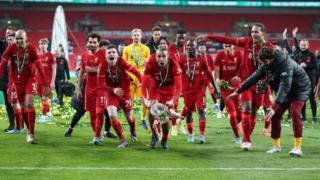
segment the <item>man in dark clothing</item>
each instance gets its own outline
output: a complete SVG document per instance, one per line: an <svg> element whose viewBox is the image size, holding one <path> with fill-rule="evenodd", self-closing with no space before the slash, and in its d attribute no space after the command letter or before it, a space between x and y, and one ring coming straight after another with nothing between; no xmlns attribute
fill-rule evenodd
<svg viewBox="0 0 320 180"><path fill-rule="evenodd" d="M263 65L258 68L249 78L245 80L235 92L231 94L228 98L234 97L248 89L253 85L254 85L261 79L266 79L264 83L268 83L274 92L276 92L276 98L274 104L267 114L266 118L271 118L272 128L271 136L274 141L274 147L266 153L275 153L281 151L280 143L281 123L282 116L287 109L290 108L294 134L294 148L289 153L290 155L301 156L302 154L301 148L302 126L301 117L300 119L301 110L306 100L309 96L311 88L311 83L305 71L295 62L278 50L275 51L271 48L263 48L260 53L259 58Z"/></svg>
<svg viewBox="0 0 320 180"><path fill-rule="evenodd" d="M304 39L300 40L300 43L298 42L297 37L297 33L298 29L296 28L295 28L292 33L293 35L296 48L296 52L295 52L293 57L295 61L299 64L299 66L303 68L307 74L311 82L311 89L309 97L309 101L311 106L313 123L317 123L317 105L315 97L317 82L317 70L318 62L315 55L308 49L309 47L309 41ZM305 104L302 110L302 117L303 121L306 121L306 106Z"/></svg>
<svg viewBox="0 0 320 180"><path fill-rule="evenodd" d="M67 76L67 82L71 83L70 82L70 76L68 63L66 59L62 54L63 53L61 47L58 47L56 50L55 54L56 58L56 67L57 65L56 71L55 88L58 98L58 102L62 107L63 105L63 91L62 87L66 80L66 77L64 76Z"/></svg>
<svg viewBox="0 0 320 180"><path fill-rule="evenodd" d="M84 97L82 96L79 100L78 102L77 98L77 94L75 93L72 98L71 103L71 105L76 111L72 118L70 125L64 135L66 136L64 137L70 137L72 134L74 128L85 113L86 112L84 106ZM104 137L111 138L116 138L116 136L110 132L111 126L109 115L106 109L104 112L105 120L105 124L104 129L105 127ZM84 82L82 89L83 95L84 93L85 88L85 84Z"/></svg>
<svg viewBox="0 0 320 180"><path fill-rule="evenodd" d="M154 54L158 48L160 38L161 34L161 28L157 26L153 28L152 31L152 37L150 41L146 44L149 47L150 51L150 55Z"/></svg>
<svg viewBox="0 0 320 180"><path fill-rule="evenodd" d="M6 109L8 115L9 123L9 127L4 130L6 132L10 131L10 130L14 129L15 125L14 118L14 113L13 109L11 105L8 101L8 96L7 92L8 86L8 68L6 67L3 75L0 79L0 91L2 91L4 96L5 103ZM7 27L6 30L5 35L5 39L0 41L0 57L2 56L8 45L7 39L10 34L14 33L14 28L12 27ZM1 58L0 61L1 63Z"/></svg>

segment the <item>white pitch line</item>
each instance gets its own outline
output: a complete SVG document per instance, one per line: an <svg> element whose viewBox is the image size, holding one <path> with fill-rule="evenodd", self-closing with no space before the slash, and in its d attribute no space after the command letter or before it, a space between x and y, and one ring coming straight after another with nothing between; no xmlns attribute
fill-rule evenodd
<svg viewBox="0 0 320 180"><path fill-rule="evenodd" d="M140 167L142 168L136 167L6 167L2 166L4 167L0 167L0 170L52 170L73 171L99 171L103 170L112 171L121 171L126 170L130 171L132 170L137 171L141 170L143 171L147 170L156 171L186 171L184 170L191 171L320 171L320 167L300 168L224 168L222 167L196 168L146 168Z"/></svg>

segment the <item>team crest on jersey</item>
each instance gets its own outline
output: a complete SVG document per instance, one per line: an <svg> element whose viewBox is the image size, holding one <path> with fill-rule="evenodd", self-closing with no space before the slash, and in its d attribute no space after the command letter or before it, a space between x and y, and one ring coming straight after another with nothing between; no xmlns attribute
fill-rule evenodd
<svg viewBox="0 0 320 180"><path fill-rule="evenodd" d="M311 61L311 60L310 56L308 56L306 61L310 63Z"/></svg>
<svg viewBox="0 0 320 180"><path fill-rule="evenodd" d="M287 76L287 72L282 72L281 75L283 77Z"/></svg>
<svg viewBox="0 0 320 180"><path fill-rule="evenodd" d="M181 68L178 68L177 70L177 74L181 74L182 72Z"/></svg>

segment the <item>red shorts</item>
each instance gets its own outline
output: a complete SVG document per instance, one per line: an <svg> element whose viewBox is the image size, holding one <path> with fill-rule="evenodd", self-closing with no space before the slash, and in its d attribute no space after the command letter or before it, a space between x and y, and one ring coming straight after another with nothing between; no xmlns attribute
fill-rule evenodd
<svg viewBox="0 0 320 180"><path fill-rule="evenodd" d="M228 91L221 89L221 95L225 104L227 112L230 113L235 112L233 111L237 111L238 107L239 100L239 96L237 96L231 99L227 100L225 99L234 91Z"/></svg>
<svg viewBox="0 0 320 180"><path fill-rule="evenodd" d="M44 92L44 88L43 84L38 82L37 85L37 95L41 97L42 97Z"/></svg>
<svg viewBox="0 0 320 180"><path fill-rule="evenodd" d="M35 77L31 77L33 78L29 78L24 84L15 84L15 90L17 97L18 101L22 103L25 102L25 96L28 95L36 95L36 92L37 90Z"/></svg>
<svg viewBox="0 0 320 180"><path fill-rule="evenodd" d="M183 96L184 100L184 105L188 113L189 112L195 112L197 108L198 109L202 109L206 108L206 102L205 91L205 87L198 93L193 95L193 96L189 94Z"/></svg>
<svg viewBox="0 0 320 180"><path fill-rule="evenodd" d="M247 101L252 102L254 106L258 107L263 106L264 99L264 95L266 94L258 94L256 91L256 86L252 86L252 87L245 91L240 94L240 101L243 102Z"/></svg>
<svg viewBox="0 0 320 180"><path fill-rule="evenodd" d="M156 100L160 103L165 104L169 101L173 101L174 106L178 106L178 98L173 99L174 95L172 91L172 89L168 88L164 88L160 89L156 89L158 90L152 92L151 94L150 92L150 100ZM172 88L174 88L173 86Z"/></svg>
<svg viewBox="0 0 320 180"><path fill-rule="evenodd" d="M7 91L8 97L8 102L11 104L15 104L19 102L18 100L16 91L14 87L11 86L13 85L9 85L9 87Z"/></svg>
<svg viewBox="0 0 320 180"><path fill-rule="evenodd" d="M86 91L85 96L85 110L91 112L95 112L96 108L96 100L97 94L95 93L87 93Z"/></svg>
<svg viewBox="0 0 320 180"><path fill-rule="evenodd" d="M36 79L37 81L36 86L37 84L37 95L41 97L43 96L43 91L44 87L42 82L42 78L41 80L40 75L38 75ZM51 76L49 81L49 79L47 79L45 80L48 85L50 85L51 81Z"/></svg>
<svg viewBox="0 0 320 180"><path fill-rule="evenodd" d="M114 106L118 108L118 109L121 108L122 110L127 112L132 110L132 98L129 96L120 97L112 93L113 94L109 93L108 94L108 95L106 99L106 104L105 108L107 108L109 106Z"/></svg>
<svg viewBox="0 0 320 180"><path fill-rule="evenodd" d="M175 102L175 98L174 100L172 95L160 95L160 99L158 99L159 103L161 103L165 105L166 103L173 100L174 105L174 109L176 105ZM176 98L177 103L178 102L178 98Z"/></svg>
<svg viewBox="0 0 320 180"><path fill-rule="evenodd" d="M107 103L108 93L106 91L98 90L98 92L96 98L96 113L103 113Z"/></svg>

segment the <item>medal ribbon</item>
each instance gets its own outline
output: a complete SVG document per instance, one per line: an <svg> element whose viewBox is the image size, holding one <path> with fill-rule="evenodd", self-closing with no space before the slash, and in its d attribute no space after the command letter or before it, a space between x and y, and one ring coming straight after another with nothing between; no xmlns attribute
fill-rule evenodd
<svg viewBox="0 0 320 180"><path fill-rule="evenodd" d="M140 60L141 62L143 52L142 51L142 47L141 45L140 50L139 59L137 56L136 51L134 45L133 43L132 48L134 60L137 66L141 65L140 64Z"/></svg>
<svg viewBox="0 0 320 180"><path fill-rule="evenodd" d="M108 72L109 76L114 84L118 84L119 79L118 74L118 68L119 70L118 65L118 61L116 64L116 68L115 77L116 75L115 79L113 78L111 70L110 65L108 65Z"/></svg>
<svg viewBox="0 0 320 180"><path fill-rule="evenodd" d="M194 79L195 72L197 64L197 57L194 58L194 66L191 74L190 69L190 62L188 53L186 57L187 65L187 72L189 79L190 82L192 83Z"/></svg>
<svg viewBox="0 0 320 180"><path fill-rule="evenodd" d="M163 79L162 74L161 68L158 64L160 79L161 81L159 87L161 88L167 79L169 72L169 64L167 64L165 77Z"/></svg>
<svg viewBox="0 0 320 180"><path fill-rule="evenodd" d="M22 74L24 66L25 66L27 53L27 47L25 47L24 50L23 58L21 66L20 63L20 59L19 55L18 48L16 48L17 60L17 64L18 76L20 76Z"/></svg>

